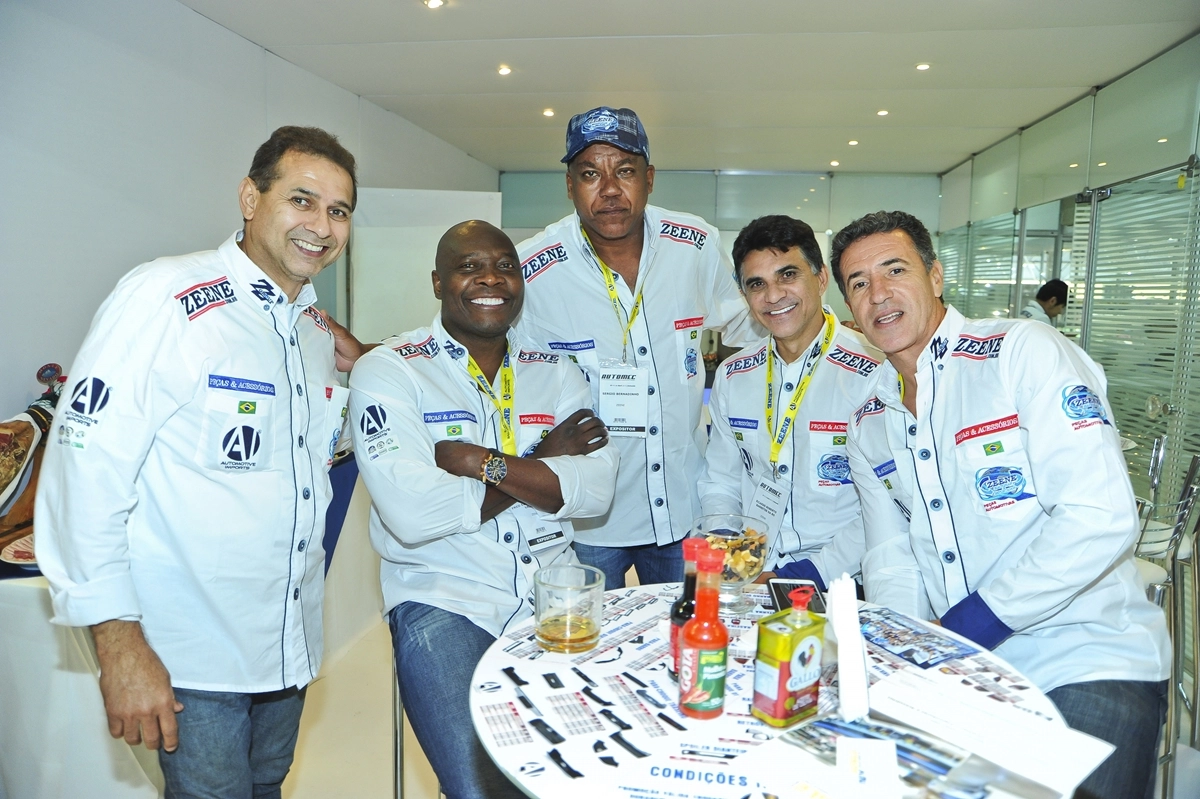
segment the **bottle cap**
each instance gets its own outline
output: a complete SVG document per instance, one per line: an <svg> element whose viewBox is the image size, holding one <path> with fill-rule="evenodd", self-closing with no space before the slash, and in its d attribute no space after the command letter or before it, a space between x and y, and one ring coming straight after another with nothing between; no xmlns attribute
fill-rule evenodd
<svg viewBox="0 0 1200 799"><path fill-rule="evenodd" d="M788 597L792 600L794 610L807 611L808 605L814 593L815 589L811 586L803 585L796 588L789 592Z"/></svg>
<svg viewBox="0 0 1200 799"><path fill-rule="evenodd" d="M683 560L688 561L695 562L698 554L702 549L708 548L708 544L706 539L701 537L692 537L683 540L682 544Z"/></svg>
<svg viewBox="0 0 1200 799"><path fill-rule="evenodd" d="M698 571L715 573L719 573L723 570L726 551L714 549L707 546L700 550L696 558Z"/></svg>

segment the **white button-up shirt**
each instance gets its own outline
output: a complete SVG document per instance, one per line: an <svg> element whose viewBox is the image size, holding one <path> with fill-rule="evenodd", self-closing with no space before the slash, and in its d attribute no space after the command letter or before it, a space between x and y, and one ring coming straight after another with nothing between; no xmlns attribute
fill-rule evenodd
<svg viewBox="0 0 1200 799"><path fill-rule="evenodd" d="M614 436L610 441L622 452L613 509L601 517L576 522L577 540L595 546L665 545L683 539L700 510L696 484L701 475L706 434L701 425L705 372L699 349L702 329L722 330L726 345L746 345L764 333L753 321L733 277L731 264L720 248L718 232L698 217L648 206L645 211L645 238L636 284L632 289L614 272L622 312L618 320L594 254L582 235L577 213L564 218L518 246L527 287L518 328L541 347L569 356L585 371L592 388L593 408L598 406L598 376L600 360L622 358L622 334L639 291L643 294L640 311L629 334L628 363L649 368L648 434L644 439Z"/></svg>
<svg viewBox="0 0 1200 799"><path fill-rule="evenodd" d="M915 418L901 403L896 370L888 362L876 371L874 394L851 417L848 453L863 507L867 551L862 562L867 599L915 615L931 610L948 627L996 651L1046 691L1065 684L1093 680L1162 680L1169 674L1169 646L1163 612L1147 600L1131 556L1139 532L1135 505L1101 371L1085 353L1050 328L1017 320L968 320L951 307L918 362Z"/></svg>
<svg viewBox="0 0 1200 799"><path fill-rule="evenodd" d="M543 513L519 503L481 524L481 509L486 487L478 478L454 476L436 466L435 443L449 439L501 450L497 409L467 372L468 352L445 332L438 316L431 326L393 337L358 360L351 375L350 415L359 467L372 497L370 532L372 543L381 556L381 581L386 611L405 601L416 601L464 616L493 635L531 616L533 575L543 565L574 562L571 519L604 513L612 499L619 454L611 444L587 455L548 457L541 461L557 475L564 504L556 514ZM578 369L559 355L535 350L509 330L509 344L515 384L514 412L518 455L529 456L548 431L591 402L589 390Z"/></svg>
<svg viewBox="0 0 1200 799"><path fill-rule="evenodd" d="M868 396L869 378L883 357L857 333L839 324L826 356L818 362L779 458L780 479L791 486L778 534L771 541L766 570L783 570L790 575L788 564L809 560L825 585L844 572L854 575L859 572L864 543L860 506L849 471L846 449L848 419ZM718 369L710 398L712 428L706 456L706 472L698 487L703 513L752 514L752 503L759 481L772 478L770 455L773 432L767 428L765 409L767 347L771 340L766 338L728 358ZM824 328L801 357L787 365L775 350L773 386L775 424L777 429L793 393L814 359L820 357Z"/></svg>
<svg viewBox="0 0 1200 799"><path fill-rule="evenodd" d="M344 417L345 390L337 387L332 334L314 309L315 293L307 283L293 304L238 247L236 233L217 250L155 260L127 274L100 308L75 361L49 437L36 508L38 562L51 584L56 623L82 627L113 619L138 620L177 687L215 691L260 692L306 685L317 673L322 658L323 536L325 512L332 494L326 472Z"/></svg>

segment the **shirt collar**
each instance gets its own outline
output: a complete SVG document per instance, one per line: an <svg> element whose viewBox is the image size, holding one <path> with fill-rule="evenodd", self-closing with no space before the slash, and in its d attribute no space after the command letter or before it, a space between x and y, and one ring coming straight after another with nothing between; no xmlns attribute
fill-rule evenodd
<svg viewBox="0 0 1200 799"><path fill-rule="evenodd" d="M311 282L306 280L293 303L288 303L286 293L256 264L248 257L238 244L242 239L244 231L238 230L218 249L229 267L230 277L237 281L247 293L256 300L255 305L265 312L270 312L276 306L292 306L295 311L301 311L316 303L317 296Z"/></svg>
<svg viewBox="0 0 1200 799"><path fill-rule="evenodd" d="M430 329L434 339L452 360L458 362L461 369L466 372L468 349L447 332L442 323L440 310L432 322ZM521 349L519 337L514 327L510 326L506 335L508 342L509 351L515 359Z"/></svg>
<svg viewBox="0 0 1200 799"><path fill-rule="evenodd" d="M827 305L822 305L823 316L821 326L813 339L809 341L803 355L791 363L785 363L783 357L778 348L777 342L773 335L769 338L774 355L783 367L783 371L789 371L796 367L800 368L802 372L807 370L809 366L819 355L825 332L825 323L824 314L834 315L831 308ZM835 327L834 339L837 332Z"/></svg>
<svg viewBox="0 0 1200 799"><path fill-rule="evenodd" d="M952 342L956 341L966 321L965 317L952 305L947 305L945 316L917 360L917 374L949 360ZM886 359L880 368L880 381L878 385L878 398L886 404L897 406L901 404L898 380L898 370Z"/></svg>
<svg viewBox="0 0 1200 799"><path fill-rule="evenodd" d="M657 251L658 243L658 238L654 233L657 225L656 220L652 215L653 207L648 205L643 212L643 222L644 228L643 249L640 257L638 275L638 282L642 282L644 273ZM598 271L599 267L596 255L583 233L582 223L577 211L573 215L573 223L569 234L577 247L591 259ZM636 286L627 286L631 292L635 291Z"/></svg>

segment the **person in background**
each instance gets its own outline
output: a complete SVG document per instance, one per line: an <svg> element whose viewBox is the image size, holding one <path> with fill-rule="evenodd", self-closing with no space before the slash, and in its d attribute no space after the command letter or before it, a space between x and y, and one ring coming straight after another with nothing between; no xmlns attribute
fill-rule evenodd
<svg viewBox="0 0 1200 799"><path fill-rule="evenodd" d="M1068 299L1069 287L1064 281L1057 279L1052 279L1040 287L1036 295L1019 313L1020 318L1032 319L1053 326L1053 319L1065 311Z"/></svg>
<svg viewBox="0 0 1200 799"><path fill-rule="evenodd" d="M681 542L701 509L695 488L702 472L704 432L700 427L705 375L700 353L700 334L705 328L723 331L724 343L740 347L762 334L752 323L715 229L696 216L646 205L655 180L645 129L633 110L598 107L572 117L566 133L566 187L576 211L518 246L527 291L525 307L518 324L524 335L580 365L590 383L593 406L607 425L621 456L615 499L609 513L577 523L575 548L581 561L605 571L608 590L623 586L625 572L633 565L642 584L682 580Z"/></svg>
<svg viewBox="0 0 1200 799"><path fill-rule="evenodd" d="M869 380L883 356L855 332L840 324L822 300L829 276L813 231L805 222L786 216L764 216L742 229L733 246L734 272L755 320L770 332L768 336L733 355L718 368L710 399L712 425L704 475L698 486L704 514L729 513L760 517L769 525L769 547L763 580L774 576L813 580L823 591L831 580L845 573L857 575L863 550L862 518L846 455L847 424L852 412L862 404Z"/></svg>
<svg viewBox="0 0 1200 799"><path fill-rule="evenodd" d="M866 546L862 567L867 600L939 623L1009 661L1047 694L1071 727L1112 743L1117 749L1079 788L1076 797L1112 799L1151 796L1170 665L1170 649L1163 612L1147 599L1131 554L1139 532L1135 502L1100 370L1083 350L1045 326L1000 319L969 320L942 302L942 271L924 224L906 212L878 212L856 220L834 236L831 271L865 335L888 359L874 374L870 397L852 414L847 447L851 472L862 501Z"/></svg>
<svg viewBox="0 0 1200 799"><path fill-rule="evenodd" d="M491 799L523 795L492 763L474 734L468 701L472 674L483 653L505 630L529 620L533 612L533 576L541 566L574 562L571 519L604 514L612 499L619 454L590 408L590 394L581 373L562 355L535 350L510 327L521 309L524 292L516 251L505 233L484 222L471 220L449 229L439 242L432 281L442 309L431 326L393 337L358 361L350 380L350 415L360 469L372 497L370 540L382 559L380 573L386 614L391 628L399 689L408 717L448 799Z"/></svg>
<svg viewBox="0 0 1200 799"><path fill-rule="evenodd" d="M339 257L348 239L356 197L355 160L332 135L316 128L282 127L259 148L237 193L244 226L216 250L150 261L124 276L102 305L70 370L70 393L59 403L51 429L36 506L38 564L50 582L55 623L92 628L110 734L158 750L168 797L278 796L293 757L306 685L317 676L322 657L323 531L331 490L327 474L344 416L347 391L339 386L336 370L347 371L363 349L353 336L313 307L317 299L310 279Z"/></svg>

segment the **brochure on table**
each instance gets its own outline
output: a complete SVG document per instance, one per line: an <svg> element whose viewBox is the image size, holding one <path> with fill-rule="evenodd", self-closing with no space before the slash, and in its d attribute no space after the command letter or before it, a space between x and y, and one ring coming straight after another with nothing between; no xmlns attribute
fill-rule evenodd
<svg viewBox="0 0 1200 799"><path fill-rule="evenodd" d="M666 615L678 589L671 585L613 591L607 595L602 638L596 649L576 655L543 652L534 639L532 623L510 631L482 659L473 677L472 708L476 730L496 762L536 796L597 796L636 799L739 799L892 795L883 782L895 783L896 796L949 774L980 784L989 781L1013 795L1042 799L1067 794L1112 748L1066 728L1042 693L991 656L947 632L878 607L860 612L866 647L872 716L853 728L837 717L836 645L827 646L818 721L780 731L751 716L756 629L752 619L731 621L725 712L714 720L695 720L678 711L678 690L667 669L669 632ZM887 745L852 743L856 737L898 742L899 771L909 777L908 787L877 773L879 762L888 762ZM962 794L960 786L944 796L1002 796L995 790ZM765 603L765 589L755 597Z"/></svg>

